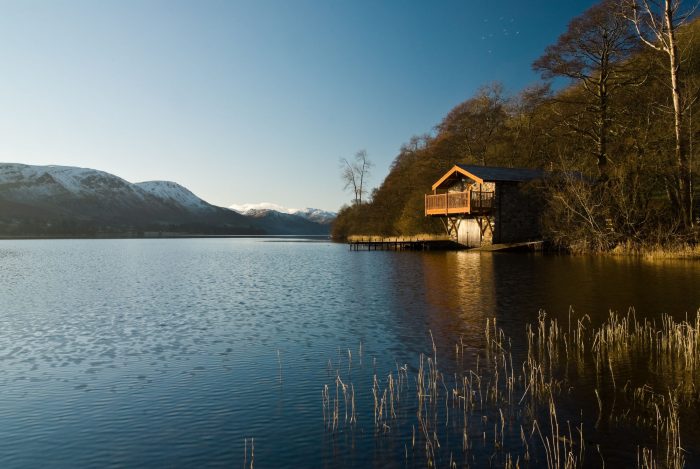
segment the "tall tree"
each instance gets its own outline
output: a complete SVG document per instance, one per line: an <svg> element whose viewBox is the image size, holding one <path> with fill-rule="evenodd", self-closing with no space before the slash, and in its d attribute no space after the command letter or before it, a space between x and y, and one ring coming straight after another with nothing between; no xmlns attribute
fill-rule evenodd
<svg viewBox="0 0 700 469"><path fill-rule="evenodd" d="M581 112L593 114L592 127L580 126L580 119L573 118L567 123L577 131L594 142L598 169L601 178L607 178L608 150L608 140L612 124L610 105L611 95L619 88L639 80L639 73L634 73L628 59L638 44L632 27L622 15L622 6L619 0L604 0L570 22L567 31L559 37L556 43L547 47L544 54L533 63L533 68L542 73L543 78L565 77L581 84L588 102L580 103L573 107ZM575 98L578 94L562 95L562 97Z"/></svg>
<svg viewBox="0 0 700 469"><path fill-rule="evenodd" d="M523 167L546 167L551 162L552 154L548 146L549 134L552 126L549 120L548 105L552 101L551 87L549 83L530 85L510 99L508 105L508 117L501 140L501 153L511 155L511 165Z"/></svg>
<svg viewBox="0 0 700 469"><path fill-rule="evenodd" d="M675 178L675 190L671 192L679 213L679 220L685 227L691 227L693 223L692 178L691 173L689 141L688 135L685 131L684 113L688 104L683 92L685 78L677 38L678 28L690 18L695 10L695 6L690 8L684 5L682 0L628 0L627 18L634 26L638 36L645 45L652 49L665 53L668 59L667 69L669 73L674 116L675 158L676 173Z"/></svg>
<svg viewBox="0 0 700 469"><path fill-rule="evenodd" d="M369 159L365 150L361 150L356 153L352 162L345 158L341 158L340 162L341 166L341 178L345 184L344 187L345 190L351 190L353 197L353 203L360 206L363 202L363 198L367 192L366 182L370 174L370 170L373 164Z"/></svg>
<svg viewBox="0 0 700 469"><path fill-rule="evenodd" d="M507 116L506 111L506 99L504 95L503 85L499 83L493 83L479 89L474 97L465 101L453 108L438 127L440 133L439 138L443 140L450 140L458 145L457 151L461 158L469 158L478 164L485 165L494 163L489 158L489 151L495 140L496 133L503 127Z"/></svg>

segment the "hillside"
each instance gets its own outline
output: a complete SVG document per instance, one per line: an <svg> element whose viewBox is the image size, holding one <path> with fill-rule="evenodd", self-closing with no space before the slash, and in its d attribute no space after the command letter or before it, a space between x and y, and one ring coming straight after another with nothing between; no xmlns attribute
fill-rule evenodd
<svg viewBox="0 0 700 469"><path fill-rule="evenodd" d="M167 181L152 181L133 184L116 176L99 170L60 166L35 166L13 163L0 163L0 236L75 236L140 235L148 233L239 235L252 234L322 234L328 232L328 226L311 222L302 218L272 223L258 217L243 215L231 210L209 204L181 185Z"/></svg>

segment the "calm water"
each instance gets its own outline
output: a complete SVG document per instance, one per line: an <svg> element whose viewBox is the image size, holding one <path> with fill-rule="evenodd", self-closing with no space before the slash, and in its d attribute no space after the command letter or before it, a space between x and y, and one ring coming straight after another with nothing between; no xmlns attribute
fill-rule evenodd
<svg viewBox="0 0 700 469"><path fill-rule="evenodd" d="M680 319L700 308L700 263L685 261L651 263L625 259L449 252L349 252L346 246L329 243L251 239L195 239L191 240L102 240L0 241L0 467L85 467L130 466L241 467L251 451L244 449L244 438L254 438L255 467L423 466L424 457L406 458L404 444L372 434L371 388L360 386L369 374L388 372L404 362L414 367L419 353L431 352L430 331L441 354L448 356L461 335L469 350L480 350L486 317L496 317L508 335L522 338L526 323L536 318L540 308L565 319L571 307L599 323L611 309L624 313L633 305L639 317L669 313ZM358 375L357 400L363 414L354 433L332 436L323 428L322 385L334 382L328 368L348 366ZM690 431L685 440L689 463L700 463L698 434ZM615 441L601 443L615 461Z"/></svg>

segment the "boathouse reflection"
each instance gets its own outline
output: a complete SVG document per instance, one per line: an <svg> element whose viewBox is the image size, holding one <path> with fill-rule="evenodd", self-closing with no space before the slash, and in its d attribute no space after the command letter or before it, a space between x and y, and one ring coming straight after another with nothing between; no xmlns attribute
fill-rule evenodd
<svg viewBox="0 0 700 469"><path fill-rule="evenodd" d="M466 252L452 252L436 255L425 255L421 258L424 277L426 300L430 312L427 317L431 330L443 331L453 338L464 335L464 340L469 346L478 347L483 346L483 334L486 318L494 315L496 299L494 285L494 271L493 256L486 253Z"/></svg>

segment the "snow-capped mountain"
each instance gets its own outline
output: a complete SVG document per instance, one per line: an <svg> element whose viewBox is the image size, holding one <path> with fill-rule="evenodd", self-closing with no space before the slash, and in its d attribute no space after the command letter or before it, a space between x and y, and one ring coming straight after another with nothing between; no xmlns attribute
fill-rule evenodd
<svg viewBox="0 0 700 469"><path fill-rule="evenodd" d="M297 217L292 220L275 219L272 223L268 217L245 216L229 209L211 205L177 183L165 181L151 181L134 184L116 176L99 170L62 166L36 166L13 163L0 163L0 235L26 236L45 235L88 235L118 233L153 232L204 234L319 234L319 230L328 233L328 227ZM299 219L308 224L298 224Z"/></svg>
<svg viewBox="0 0 700 469"><path fill-rule="evenodd" d="M117 219L131 219L135 216L160 222L170 222L182 216L183 212L198 216L210 212L213 207L200 199L183 187L174 183L157 181L138 184L133 184L121 178L99 170L62 166L33 166L13 163L0 165L0 197L7 203L11 202L46 209L59 216L69 215L74 212L81 218L91 217Z"/></svg>
<svg viewBox="0 0 700 469"><path fill-rule="evenodd" d="M307 208L303 209L289 208L273 203L265 202L260 203L235 204L228 207L231 209L245 215L255 216L259 216L267 211L271 211L298 216L313 222L323 224L329 224L337 217L336 213L314 208Z"/></svg>
<svg viewBox="0 0 700 469"><path fill-rule="evenodd" d="M308 219L296 213L286 213L270 209L262 209L250 208L242 214L246 216L255 219L264 230L271 233L286 231L290 234L309 235L327 235L330 231L330 224L323 224Z"/></svg>
<svg viewBox="0 0 700 469"><path fill-rule="evenodd" d="M229 208L240 213L244 214L252 210L254 211L261 210L271 210L282 213L287 213L291 214L299 209L288 208L278 204L267 202L262 202L258 203L234 204L229 206Z"/></svg>
<svg viewBox="0 0 700 469"><path fill-rule="evenodd" d="M51 197L60 197L71 196L84 197L102 193L119 194L123 196L143 199L143 193L135 188L132 184L116 176L97 170L60 166L34 166L12 163L0 164L0 183L5 198L20 199L24 202L35 200L41 200Z"/></svg>
<svg viewBox="0 0 700 469"><path fill-rule="evenodd" d="M333 222L337 216L337 213L313 208L304 208L293 213L306 219L314 222L322 224L329 224Z"/></svg>

